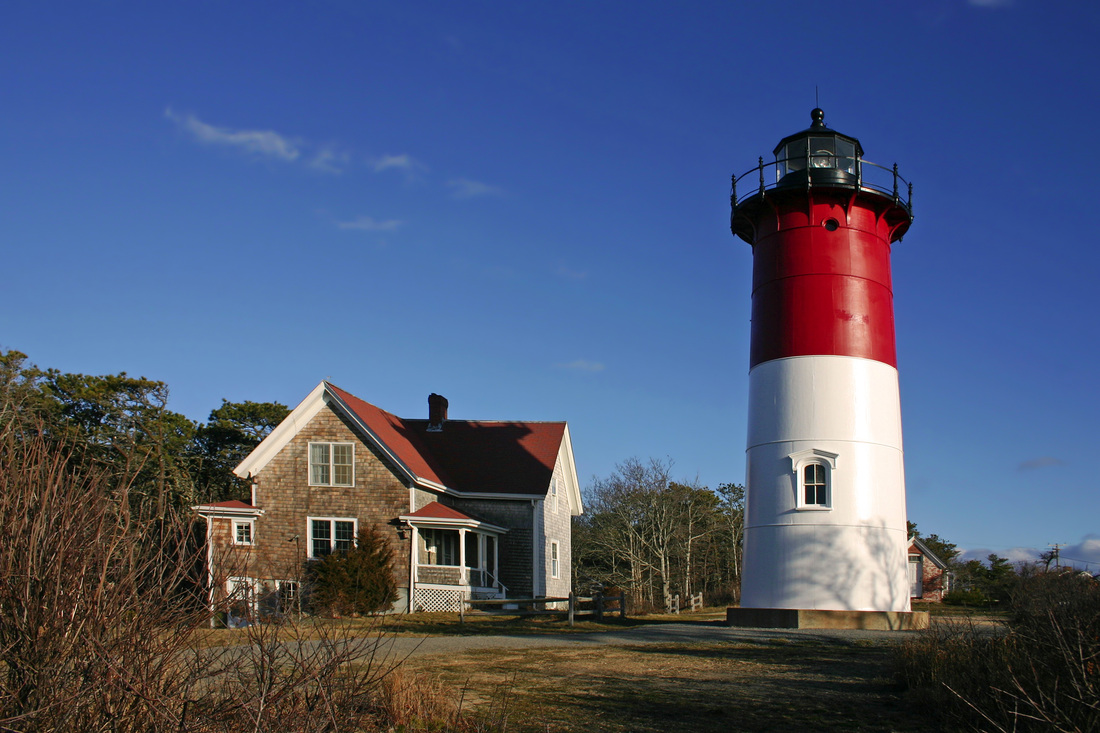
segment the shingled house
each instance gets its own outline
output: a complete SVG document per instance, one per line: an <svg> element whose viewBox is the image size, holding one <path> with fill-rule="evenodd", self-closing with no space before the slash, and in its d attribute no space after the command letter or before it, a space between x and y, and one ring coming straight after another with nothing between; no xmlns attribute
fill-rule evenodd
<svg viewBox="0 0 1100 733"><path fill-rule="evenodd" d="M568 426L563 422L449 420L447 399L431 394L428 419L399 418L327 382L321 382L234 471L252 482L252 502L223 502L195 507L207 523L211 602L236 597L254 608L264 603L285 608L297 598L302 570L310 560L351 547L360 529L370 526L384 534L394 548L395 572L400 596L394 611L457 610L461 597L489 598L562 597L570 591L571 517L581 513L582 507Z"/></svg>
<svg viewBox="0 0 1100 733"><path fill-rule="evenodd" d="M940 558L915 534L909 537L908 560L910 594L911 600L941 602L946 594L951 591L952 576L947 563Z"/></svg>

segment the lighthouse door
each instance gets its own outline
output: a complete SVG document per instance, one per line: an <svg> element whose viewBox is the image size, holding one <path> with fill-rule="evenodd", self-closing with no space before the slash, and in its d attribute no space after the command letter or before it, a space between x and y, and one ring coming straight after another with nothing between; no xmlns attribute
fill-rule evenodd
<svg viewBox="0 0 1100 733"><path fill-rule="evenodd" d="M910 598L920 598L923 594L922 579L923 581L922 562L922 557L919 555L910 555L908 564L910 591Z"/></svg>

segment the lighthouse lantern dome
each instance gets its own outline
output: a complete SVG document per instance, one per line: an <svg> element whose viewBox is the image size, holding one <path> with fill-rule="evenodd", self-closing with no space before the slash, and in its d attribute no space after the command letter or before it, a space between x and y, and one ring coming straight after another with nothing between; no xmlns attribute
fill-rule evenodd
<svg viewBox="0 0 1100 733"><path fill-rule="evenodd" d="M812 125L807 129L784 138L775 148L777 186L816 184L841 184L856 185L859 179L859 170L863 149L858 139L831 130L824 123L824 112L819 107L811 111Z"/></svg>

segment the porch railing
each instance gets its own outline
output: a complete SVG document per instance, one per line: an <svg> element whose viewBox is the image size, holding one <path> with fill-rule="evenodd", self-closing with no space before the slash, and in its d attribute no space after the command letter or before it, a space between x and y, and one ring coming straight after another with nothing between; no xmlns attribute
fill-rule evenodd
<svg viewBox="0 0 1100 733"><path fill-rule="evenodd" d="M439 585L468 585L474 587L499 588L506 593L507 589L489 570L474 568L463 568L456 566L442 566L417 564L417 580L421 583Z"/></svg>

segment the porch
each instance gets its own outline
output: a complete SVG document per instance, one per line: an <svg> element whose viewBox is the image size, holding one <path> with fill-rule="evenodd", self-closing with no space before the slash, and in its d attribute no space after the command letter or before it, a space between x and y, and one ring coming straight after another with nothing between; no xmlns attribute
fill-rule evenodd
<svg viewBox="0 0 1100 733"><path fill-rule="evenodd" d="M507 589L499 579L498 539L506 530L466 515L452 508L433 502L419 511L401 518L412 531L412 546L410 611L462 611L464 601L472 599L500 599L506 597Z"/></svg>

